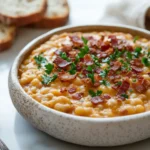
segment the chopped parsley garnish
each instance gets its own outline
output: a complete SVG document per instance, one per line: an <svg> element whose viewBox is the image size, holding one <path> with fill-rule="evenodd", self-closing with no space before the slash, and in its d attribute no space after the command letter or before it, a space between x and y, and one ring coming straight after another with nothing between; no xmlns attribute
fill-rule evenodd
<svg viewBox="0 0 150 150"><path fill-rule="evenodd" d="M117 48L114 53L109 56L111 57L107 57L101 60L103 61L101 62L105 63L110 64L111 59L112 60L115 60L121 56L125 53L125 50L119 51Z"/></svg>
<svg viewBox="0 0 150 150"><path fill-rule="evenodd" d="M50 63L49 63L45 65L46 70L44 71L48 74L50 74L52 71L54 67L54 65Z"/></svg>
<svg viewBox="0 0 150 150"><path fill-rule="evenodd" d="M99 96L103 93L102 92L101 90L97 90L95 93L93 90L89 90L89 95L90 93L91 97Z"/></svg>
<svg viewBox="0 0 150 150"><path fill-rule="evenodd" d="M133 40L134 44L139 38L139 36L135 36Z"/></svg>
<svg viewBox="0 0 150 150"><path fill-rule="evenodd" d="M144 57L142 58L142 62L145 66L149 67L150 65L150 60L148 58Z"/></svg>
<svg viewBox="0 0 150 150"><path fill-rule="evenodd" d="M80 51L77 56L75 61L78 62L80 58L83 58L85 54L86 55L89 51L89 48L87 44L88 41L86 41L88 40L83 37L82 38L82 42L83 40L84 45L81 49L80 47Z"/></svg>
<svg viewBox="0 0 150 150"><path fill-rule="evenodd" d="M110 83L109 82L105 80L101 80L100 83L101 84L106 86L110 86Z"/></svg>
<svg viewBox="0 0 150 150"><path fill-rule="evenodd" d="M80 52L78 53L78 57L81 58L83 58L89 51L89 49L87 45L86 45L82 48L80 48Z"/></svg>
<svg viewBox="0 0 150 150"><path fill-rule="evenodd" d="M86 44L87 46L88 40L87 39L82 36L81 38L85 46Z"/></svg>
<svg viewBox="0 0 150 150"><path fill-rule="evenodd" d="M131 67L129 62L127 61L125 62L124 60L120 60L121 63L123 64L122 69L123 70L131 71Z"/></svg>
<svg viewBox="0 0 150 150"><path fill-rule="evenodd" d="M147 54L147 57L150 57L150 50Z"/></svg>
<svg viewBox="0 0 150 150"><path fill-rule="evenodd" d="M114 53L110 55L110 59L112 60L116 60L114 59L118 58L124 54L125 50L119 51L117 48Z"/></svg>
<svg viewBox="0 0 150 150"><path fill-rule="evenodd" d="M105 63L110 64L110 59L111 61L110 57L109 57L102 59L102 62Z"/></svg>
<svg viewBox="0 0 150 150"><path fill-rule="evenodd" d="M118 86L122 85L122 81L118 81L118 82L114 84L117 86Z"/></svg>
<svg viewBox="0 0 150 150"><path fill-rule="evenodd" d="M38 66L38 68L41 68L41 65L47 62L47 59L40 55L36 56L35 55L34 59L36 63Z"/></svg>
<svg viewBox="0 0 150 150"><path fill-rule="evenodd" d="M134 53L133 53L136 58L138 58L141 53L142 49L141 47L136 47Z"/></svg>
<svg viewBox="0 0 150 150"><path fill-rule="evenodd" d="M127 59L132 60L132 53L128 51L127 50L126 57L127 55Z"/></svg>
<svg viewBox="0 0 150 150"><path fill-rule="evenodd" d="M65 52L61 52L60 55L61 58L67 61L71 61L70 60L66 54Z"/></svg>
<svg viewBox="0 0 150 150"><path fill-rule="evenodd" d="M136 82L136 79L132 79L132 82Z"/></svg>
<svg viewBox="0 0 150 150"><path fill-rule="evenodd" d="M128 95L124 93L120 95L123 96L121 97L128 98Z"/></svg>
<svg viewBox="0 0 150 150"><path fill-rule="evenodd" d="M93 70L93 66L88 66L86 70L90 72L94 71Z"/></svg>
<svg viewBox="0 0 150 150"><path fill-rule="evenodd" d="M109 71L105 69L101 71L100 74L101 77L104 78L106 77Z"/></svg>
<svg viewBox="0 0 150 150"><path fill-rule="evenodd" d="M92 83L96 82L95 81L94 78L94 73L89 73L88 72L87 77L91 79Z"/></svg>
<svg viewBox="0 0 150 150"><path fill-rule="evenodd" d="M94 55L91 55L93 60L95 64L95 65L100 66L102 65L99 63L99 59Z"/></svg>
<svg viewBox="0 0 150 150"><path fill-rule="evenodd" d="M57 78L57 75L55 73L51 78L49 75L45 74L42 76L42 84L47 85L53 81Z"/></svg>
<svg viewBox="0 0 150 150"><path fill-rule="evenodd" d="M73 75L74 74L76 73L76 67L75 63L71 63L70 67L71 67L69 71L69 73Z"/></svg>

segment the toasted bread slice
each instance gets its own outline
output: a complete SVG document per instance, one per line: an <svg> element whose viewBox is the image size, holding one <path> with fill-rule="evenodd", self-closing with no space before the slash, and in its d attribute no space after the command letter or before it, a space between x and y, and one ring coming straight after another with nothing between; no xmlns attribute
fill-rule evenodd
<svg viewBox="0 0 150 150"><path fill-rule="evenodd" d="M43 19L38 22L34 24L34 26L42 28L54 28L56 27L65 25L68 20L69 16L69 6L67 0L48 0L47 9L47 10L43 18Z"/></svg>
<svg viewBox="0 0 150 150"><path fill-rule="evenodd" d="M16 27L12 26L7 26L1 23L0 24L0 51L10 48L10 46L11 46L13 41L16 34Z"/></svg>
<svg viewBox="0 0 150 150"><path fill-rule="evenodd" d="M46 0L4 0L0 0L0 21L5 24L10 25L22 26L25 25L39 21L43 16L46 10L47 2Z"/></svg>

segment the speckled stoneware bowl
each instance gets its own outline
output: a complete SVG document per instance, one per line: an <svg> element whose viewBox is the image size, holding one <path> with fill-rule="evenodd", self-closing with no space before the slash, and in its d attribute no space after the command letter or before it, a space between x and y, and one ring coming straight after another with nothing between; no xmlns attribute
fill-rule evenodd
<svg viewBox="0 0 150 150"><path fill-rule="evenodd" d="M20 114L27 120L35 127L59 139L69 142L82 145L91 146L113 146L122 145L139 141L150 137L150 112L143 113L129 116L110 118L92 118L76 116L60 112L47 107L39 103L33 99L27 94L25 92L19 83L18 78L18 68L21 63L27 54L32 51L35 47L44 42L48 39L55 34L59 34L63 32L74 32L79 31L83 32L98 31L102 31L106 30L111 31L118 31L130 33L136 35L150 39L150 32L141 29L130 27L125 26L105 25L86 25L82 26L66 27L56 29L49 32L37 38L24 47L16 58L10 72L9 77L9 87L10 95L12 99L14 105Z"/></svg>

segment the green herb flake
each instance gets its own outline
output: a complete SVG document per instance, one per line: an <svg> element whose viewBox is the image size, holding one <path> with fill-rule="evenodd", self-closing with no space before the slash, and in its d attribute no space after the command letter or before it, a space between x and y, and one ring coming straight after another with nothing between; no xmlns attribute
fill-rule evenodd
<svg viewBox="0 0 150 150"><path fill-rule="evenodd" d="M94 55L91 55L93 60L95 64L96 65L100 67L102 65L99 63L99 59Z"/></svg>
<svg viewBox="0 0 150 150"><path fill-rule="evenodd" d="M124 93L120 95L123 96L121 97L128 98L128 95Z"/></svg>
<svg viewBox="0 0 150 150"><path fill-rule="evenodd" d="M150 60L148 58L144 57L142 58L142 62L145 66L149 67L150 65Z"/></svg>
<svg viewBox="0 0 150 150"><path fill-rule="evenodd" d="M55 74L51 77L46 74L42 75L42 84L46 85L50 85L48 84L52 82L57 78L57 75Z"/></svg>
<svg viewBox="0 0 150 150"><path fill-rule="evenodd" d="M132 60L132 53L128 51L127 50L126 57L127 55L127 59Z"/></svg>
<svg viewBox="0 0 150 150"><path fill-rule="evenodd" d="M118 82L114 84L117 86L121 86L122 85L122 81L118 81Z"/></svg>
<svg viewBox="0 0 150 150"><path fill-rule="evenodd" d="M69 62L70 60L68 57L65 52L61 52L60 55L61 58Z"/></svg>
<svg viewBox="0 0 150 150"><path fill-rule="evenodd" d="M80 52L78 54L78 58L83 58L89 51L89 49L87 45L86 45L82 48L80 48Z"/></svg>
<svg viewBox="0 0 150 150"><path fill-rule="evenodd" d="M100 83L101 84L106 86L110 86L110 83L109 82L105 80L101 80Z"/></svg>
<svg viewBox="0 0 150 150"><path fill-rule="evenodd" d="M36 56L35 55L34 59L36 63L38 66L38 68L41 68L41 65L47 62L47 59L40 55Z"/></svg>
<svg viewBox="0 0 150 150"><path fill-rule="evenodd" d="M88 40L87 39L82 36L81 38L85 46L86 44L87 46Z"/></svg>
<svg viewBox="0 0 150 150"><path fill-rule="evenodd" d="M94 78L94 73L89 73L88 72L87 77L91 79L92 83L96 82L95 81Z"/></svg>
<svg viewBox="0 0 150 150"><path fill-rule="evenodd" d="M136 42L139 38L139 36L135 36L133 40L134 43L136 43Z"/></svg>
<svg viewBox="0 0 150 150"><path fill-rule="evenodd" d="M93 90L89 90L89 95L90 93L91 97L99 96L103 93L102 92L101 90L97 90L95 93Z"/></svg>
<svg viewBox="0 0 150 150"><path fill-rule="evenodd" d="M109 71L105 69L101 71L100 74L101 77L104 78L106 77Z"/></svg>
<svg viewBox="0 0 150 150"><path fill-rule="evenodd" d="M110 57L109 57L102 59L102 62L105 63L110 64L110 59L111 61Z"/></svg>
<svg viewBox="0 0 150 150"><path fill-rule="evenodd" d="M129 92L132 93L133 91L133 89L129 89Z"/></svg>
<svg viewBox="0 0 150 150"><path fill-rule="evenodd" d="M127 61L125 62L124 60L120 60L121 63L123 64L122 69L123 70L131 71L131 67L129 62Z"/></svg>
<svg viewBox="0 0 150 150"><path fill-rule="evenodd" d="M54 67L54 65L50 63L49 63L45 65L46 70L44 71L48 74L50 74L52 71Z"/></svg>
<svg viewBox="0 0 150 150"><path fill-rule="evenodd" d="M136 47L134 52L133 53L133 54L137 59L141 53L142 49L141 47Z"/></svg>
<svg viewBox="0 0 150 150"><path fill-rule="evenodd" d="M136 79L132 79L132 82L136 82L137 80Z"/></svg>
<svg viewBox="0 0 150 150"><path fill-rule="evenodd" d="M92 66L88 66L86 70L90 72L94 71L93 70L93 67Z"/></svg>
<svg viewBox="0 0 150 150"><path fill-rule="evenodd" d="M147 57L150 57L150 50L147 54Z"/></svg>
<svg viewBox="0 0 150 150"><path fill-rule="evenodd" d="M69 71L69 73L73 75L74 74L76 73L76 67L75 63L71 63L70 67L71 65L71 67Z"/></svg>

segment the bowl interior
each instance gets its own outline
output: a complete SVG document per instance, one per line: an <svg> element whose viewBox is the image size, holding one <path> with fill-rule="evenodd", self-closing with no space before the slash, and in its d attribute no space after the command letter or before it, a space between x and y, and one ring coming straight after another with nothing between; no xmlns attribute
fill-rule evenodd
<svg viewBox="0 0 150 150"><path fill-rule="evenodd" d="M12 78L16 85L19 90L21 90L22 94L24 94L27 98L36 103L38 103L39 107L41 107L46 110L44 111L49 111L57 114L58 115L76 119L83 119L88 121L92 120L91 121L95 120L96 121L104 121L104 120L108 122L124 120L134 119L138 117L142 117L146 115L149 115L150 117L150 112L143 112L143 113L126 116L117 117L109 118L93 118L77 116L72 115L61 112L58 111L47 107L32 99L23 89L20 84L18 80L18 69L20 65L26 56L35 48L46 41L51 37L56 34L60 34L66 32L86 32L101 31L120 32L129 33L135 36L139 35L138 36L146 38L150 40L150 32L146 30L133 27L126 26L110 25L84 25L82 26L70 26L58 28L50 31L38 37L25 46L20 52L16 58L14 62L11 71L12 69Z"/></svg>

